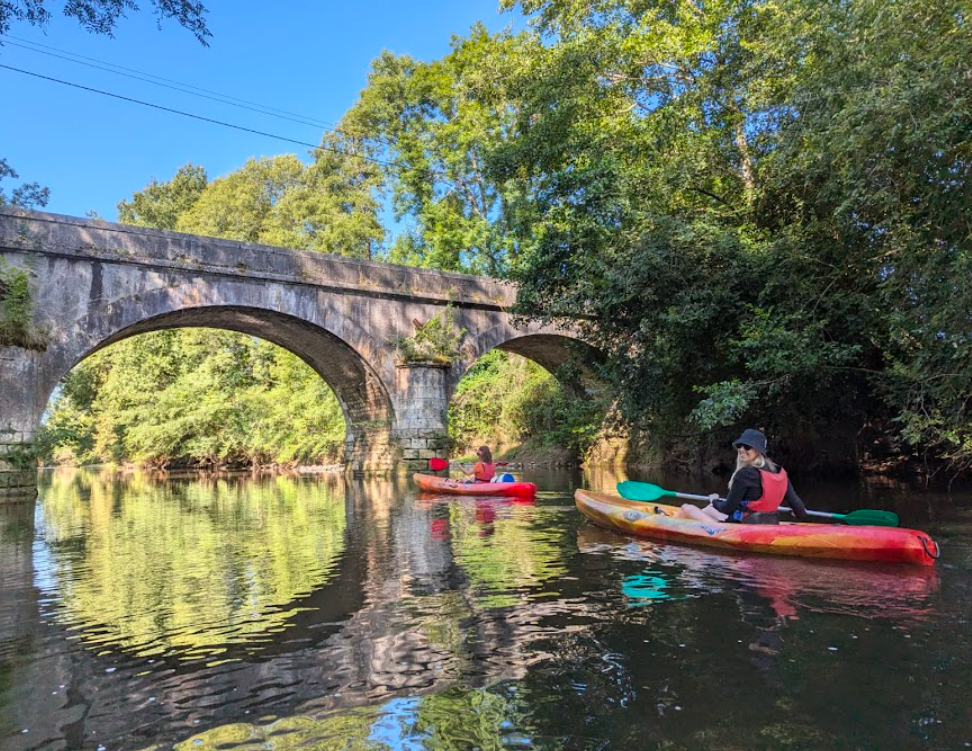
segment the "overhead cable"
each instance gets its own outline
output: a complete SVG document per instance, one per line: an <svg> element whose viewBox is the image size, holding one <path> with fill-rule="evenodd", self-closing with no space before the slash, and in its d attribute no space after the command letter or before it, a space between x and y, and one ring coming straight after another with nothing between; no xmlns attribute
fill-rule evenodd
<svg viewBox="0 0 972 751"><path fill-rule="evenodd" d="M315 150L322 150L360 159L387 167L392 166L389 162L327 146L314 144L250 128L160 105L59 79L7 65L0 64L1 68L86 91L176 114L234 129L259 135L278 140L308 147Z"/></svg>
<svg viewBox="0 0 972 751"><path fill-rule="evenodd" d="M318 127L327 131L343 133L354 136L337 124L282 110L197 86L119 65L7 34L0 34L3 39L12 41L1 42L0 46L8 45L130 78L195 96L309 126ZM373 135L372 140L394 149L394 144L386 139Z"/></svg>
<svg viewBox="0 0 972 751"><path fill-rule="evenodd" d="M258 103L252 102L169 79L138 71L51 47L32 42L22 44L15 41L4 41L3 46L12 46L64 60L158 86L229 105L316 128L331 129L337 126L333 123L318 120L276 109ZM7 35L0 35L8 39L18 39ZM47 49L35 49L34 46Z"/></svg>

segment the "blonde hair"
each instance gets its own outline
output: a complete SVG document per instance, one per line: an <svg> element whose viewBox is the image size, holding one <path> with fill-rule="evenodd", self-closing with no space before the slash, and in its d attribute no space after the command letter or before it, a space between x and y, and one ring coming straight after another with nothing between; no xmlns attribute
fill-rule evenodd
<svg viewBox="0 0 972 751"><path fill-rule="evenodd" d="M749 463L737 455L736 468L729 480L730 489L736 476L741 469L751 466L769 471L775 473L778 469L777 465L767 456L757 451L757 457Z"/></svg>

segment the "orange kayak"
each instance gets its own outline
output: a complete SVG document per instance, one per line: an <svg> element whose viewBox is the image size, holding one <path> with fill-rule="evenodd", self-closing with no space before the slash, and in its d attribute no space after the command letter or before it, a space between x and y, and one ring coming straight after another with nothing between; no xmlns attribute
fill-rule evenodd
<svg viewBox="0 0 972 751"><path fill-rule="evenodd" d="M486 496L532 497L536 494L537 486L530 482L477 482L469 483L445 477L440 477L416 473L412 478L420 489L426 492L453 495Z"/></svg>
<svg viewBox="0 0 972 751"><path fill-rule="evenodd" d="M820 558L933 565L939 554L938 546L928 535L917 530L887 527L807 523L784 523L776 525L754 525L713 522L709 523L674 517L678 507L627 499L578 489L575 493L575 504L586 517L599 526L627 534L659 540L750 552Z"/></svg>

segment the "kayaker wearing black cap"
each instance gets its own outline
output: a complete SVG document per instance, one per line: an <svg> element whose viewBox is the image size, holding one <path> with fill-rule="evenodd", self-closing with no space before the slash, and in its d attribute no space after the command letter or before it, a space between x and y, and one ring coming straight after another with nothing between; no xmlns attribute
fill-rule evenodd
<svg viewBox="0 0 972 751"><path fill-rule="evenodd" d="M737 467L729 482L729 492L726 500L721 500L717 494L710 495L710 505L702 509L688 504L682 506L677 516L704 521L726 521L730 522L774 524L779 522L777 510L780 505L787 505L800 521L808 520L805 504L793 489L785 470L774 463L767 455L767 443L765 435L759 430L748 428L732 444L737 450Z"/></svg>

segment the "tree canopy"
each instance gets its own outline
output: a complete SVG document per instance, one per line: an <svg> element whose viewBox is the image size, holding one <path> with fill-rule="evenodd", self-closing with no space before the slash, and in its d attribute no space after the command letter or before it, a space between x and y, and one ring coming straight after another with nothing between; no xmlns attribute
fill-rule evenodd
<svg viewBox="0 0 972 751"><path fill-rule="evenodd" d="M308 166L289 155L251 161L235 174L211 181L190 166L167 186L154 184L119 207L127 220L234 238L512 278L519 286L518 313L545 320L579 319L589 341L606 353L617 415L660 445L691 446L755 424L780 437L778 450L804 448L806 461L823 463L888 455L944 459L961 472L972 464L972 90L972 41L967 4L961 0L600 0L502 0L530 20L526 31L492 33L477 24L440 59L427 62L385 52L374 61L366 88ZM475 400L464 389L455 419L477 425ZM380 208L387 195L396 217L386 239ZM503 369L492 360L477 371L476 380Z"/></svg>
<svg viewBox="0 0 972 751"><path fill-rule="evenodd" d="M0 5L0 34L6 34L14 22L23 22L37 26L47 26L53 17L52 6L58 7L63 15L74 19L86 30L93 33L112 35L120 18L124 18L128 12L139 12L140 6L133 0L62 0L56 3L45 0L4 0ZM204 45L208 44L207 39L212 36L205 22L206 9L202 3L191 0L151 0L160 26L163 19L171 19L188 30Z"/></svg>

